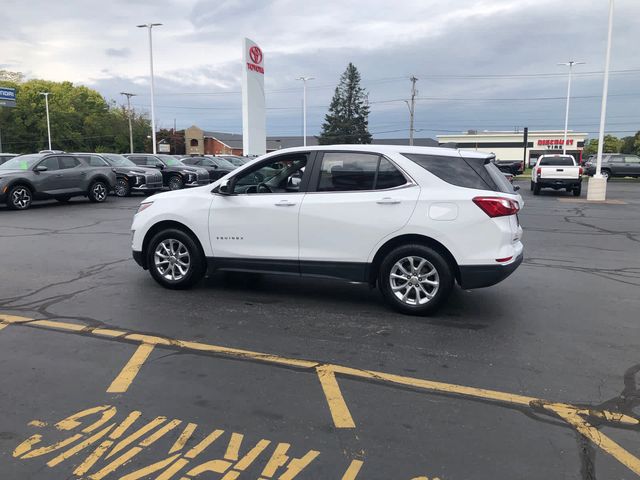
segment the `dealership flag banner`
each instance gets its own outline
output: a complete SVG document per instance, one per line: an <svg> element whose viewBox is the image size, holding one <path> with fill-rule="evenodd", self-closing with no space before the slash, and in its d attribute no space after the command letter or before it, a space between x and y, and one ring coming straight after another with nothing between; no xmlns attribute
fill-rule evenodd
<svg viewBox="0 0 640 480"><path fill-rule="evenodd" d="M264 80L264 57L261 48L251 40L246 37L243 41L243 65L242 88L243 114L243 155L262 155L266 153L266 126Z"/></svg>

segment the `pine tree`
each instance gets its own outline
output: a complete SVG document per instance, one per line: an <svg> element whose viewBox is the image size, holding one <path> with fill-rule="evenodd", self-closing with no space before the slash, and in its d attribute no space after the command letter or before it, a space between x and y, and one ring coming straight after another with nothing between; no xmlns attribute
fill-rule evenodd
<svg viewBox="0 0 640 480"><path fill-rule="evenodd" d="M336 144L370 144L372 138L368 130L368 123L369 107L367 103L366 92L360 85L361 78L357 68L351 62L342 75L339 84L336 88L330 107L323 124L321 133L318 140L321 145Z"/></svg>

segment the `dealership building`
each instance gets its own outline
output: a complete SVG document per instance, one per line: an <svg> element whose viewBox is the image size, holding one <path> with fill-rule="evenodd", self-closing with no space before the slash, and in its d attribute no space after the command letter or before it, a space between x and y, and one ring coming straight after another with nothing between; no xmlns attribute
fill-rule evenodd
<svg viewBox="0 0 640 480"><path fill-rule="evenodd" d="M564 130L547 130L529 131L527 140L526 149L524 143L524 132L492 131L480 131L470 130L465 133L441 135L437 136L439 144L462 149L474 150L482 152L493 153L498 160L509 161L516 161L525 159L529 165L533 165L541 154L562 153L564 137ZM582 153L588 133L567 132L567 154L573 155L577 161L582 160Z"/></svg>

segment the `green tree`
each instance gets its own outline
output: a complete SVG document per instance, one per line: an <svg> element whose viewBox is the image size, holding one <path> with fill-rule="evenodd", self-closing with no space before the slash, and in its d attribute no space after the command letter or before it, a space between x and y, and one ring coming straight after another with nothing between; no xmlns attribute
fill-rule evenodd
<svg viewBox="0 0 640 480"><path fill-rule="evenodd" d="M604 142L603 153L616 153L620 152L624 142L620 139L612 135L605 135ZM598 139L590 139L586 144L584 148L583 154L584 156L589 155L596 154L598 149Z"/></svg>
<svg viewBox="0 0 640 480"><path fill-rule="evenodd" d="M620 151L622 153L640 155L640 130L633 136L629 136L622 138L622 147Z"/></svg>
<svg viewBox="0 0 640 480"><path fill-rule="evenodd" d="M328 112L323 123L321 133L318 138L320 145L335 144L370 144L372 137L368 130L368 123L369 107L367 103L366 91L360 86L361 78L357 68L350 62L347 68L340 78L340 82L336 89Z"/></svg>
<svg viewBox="0 0 640 480"><path fill-rule="evenodd" d="M127 152L129 148L129 135L127 117L125 111L113 102L109 103L96 91L84 86L76 86L69 82L54 82L35 79L24 82L14 82L0 79L0 86L16 88L16 108L0 108L0 127L2 131L3 150L18 153L26 153L48 148L45 101L40 92L50 92L49 103L52 144L52 148L68 151L93 151L97 148L114 152ZM133 113L134 137L137 148L141 150L145 147L144 142L150 129L147 117Z"/></svg>

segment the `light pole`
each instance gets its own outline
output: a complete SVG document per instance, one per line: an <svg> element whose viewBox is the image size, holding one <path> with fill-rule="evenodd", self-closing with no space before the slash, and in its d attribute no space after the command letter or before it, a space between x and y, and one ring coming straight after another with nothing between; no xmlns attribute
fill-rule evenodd
<svg viewBox="0 0 640 480"><path fill-rule="evenodd" d="M601 111L597 157L596 171L594 176L589 179L587 200L596 201L602 201L606 199L606 180L601 173L602 156L603 152L604 136L606 112L608 89L608 85L610 61L612 34L614 6L614 0L609 0L608 25L608 33L603 86L603 90L601 104Z"/></svg>
<svg viewBox="0 0 640 480"><path fill-rule="evenodd" d="M151 120L152 134L153 154L156 154L156 141L155 118L154 95L154 84L153 61L152 34L152 28L163 25L160 23L151 23L147 24L137 25L138 28L148 28L149 44L150 74L150 81L151 103Z"/></svg>
<svg viewBox="0 0 640 480"><path fill-rule="evenodd" d="M568 84L567 93L566 107L565 118L564 132L563 149L563 154L566 154L567 137L568 125L569 112L570 100L571 88L572 74L572 70L575 65L581 65L586 63L584 62L570 60L569 62L562 63L558 63L558 65L568 66L569 68Z"/></svg>
<svg viewBox="0 0 640 480"><path fill-rule="evenodd" d="M133 141L132 126L131 109L130 98L134 96L136 96L136 94L124 92L120 92L122 96L123 95L126 96L127 100L127 112L129 128L130 144L130 153L134 153Z"/></svg>
<svg viewBox="0 0 640 480"><path fill-rule="evenodd" d="M297 78L297 80L301 80L303 83L303 146L307 147L307 113L306 92L306 82L314 79L314 77L306 76L302 76Z"/></svg>
<svg viewBox="0 0 640 480"><path fill-rule="evenodd" d="M48 96L52 93L48 92L39 92L39 94L44 96L45 98L46 114L47 123L48 137L48 142L49 150L52 150L51 138L50 121L49 113Z"/></svg>

